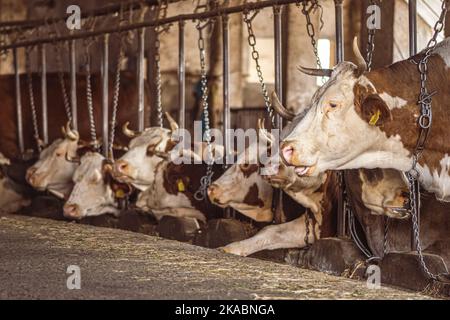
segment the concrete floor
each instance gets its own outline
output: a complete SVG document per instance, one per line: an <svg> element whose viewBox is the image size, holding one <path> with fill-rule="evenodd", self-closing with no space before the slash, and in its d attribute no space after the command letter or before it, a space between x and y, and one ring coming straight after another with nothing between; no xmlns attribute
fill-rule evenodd
<svg viewBox="0 0 450 320"><path fill-rule="evenodd" d="M275 298L290 299L427 299L427 296L385 287L377 290L367 288L364 282L357 281L252 258L243 258L222 253L216 250L207 249L182 243L125 231L14 215L0 215L0 299L16 298L97 299L249 299ZM68 290L66 284L67 277L66 270L69 265L79 265L81 272L81 290Z"/></svg>

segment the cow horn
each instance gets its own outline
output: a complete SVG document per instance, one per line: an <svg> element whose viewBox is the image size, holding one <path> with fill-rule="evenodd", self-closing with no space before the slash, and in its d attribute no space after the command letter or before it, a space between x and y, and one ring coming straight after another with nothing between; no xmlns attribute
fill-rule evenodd
<svg viewBox="0 0 450 320"><path fill-rule="evenodd" d="M358 70L358 76L360 75L368 69L367 64L361 52L360 51L358 44L358 40L356 36L355 36L353 40L353 51L356 59Z"/></svg>
<svg viewBox="0 0 450 320"><path fill-rule="evenodd" d="M169 122L170 126L172 132L178 130L179 128L178 124L176 122L168 112L165 112L165 114Z"/></svg>
<svg viewBox="0 0 450 320"><path fill-rule="evenodd" d="M264 138L265 142L269 142L272 145L274 141L274 139L272 135L268 133L268 132L265 127L265 123L264 125L265 120L260 118L258 120L258 129L262 134L262 138Z"/></svg>
<svg viewBox="0 0 450 320"><path fill-rule="evenodd" d="M332 71L332 69L323 69L307 68L300 65L297 67L299 71L308 75L322 77L331 77Z"/></svg>
<svg viewBox="0 0 450 320"><path fill-rule="evenodd" d="M127 123L126 121L122 127L122 131L126 137L133 138L139 135L138 132L132 130L128 128L129 124L128 120Z"/></svg>
<svg viewBox="0 0 450 320"><path fill-rule="evenodd" d="M78 141L79 139L79 134L76 130L72 130L70 127L70 121L68 121L65 128L63 128L63 134L65 134L65 137L73 141Z"/></svg>
<svg viewBox="0 0 450 320"><path fill-rule="evenodd" d="M272 105L274 109L280 116L289 121L291 121L296 115L292 112L284 107L280 101L275 91L273 91L272 94Z"/></svg>

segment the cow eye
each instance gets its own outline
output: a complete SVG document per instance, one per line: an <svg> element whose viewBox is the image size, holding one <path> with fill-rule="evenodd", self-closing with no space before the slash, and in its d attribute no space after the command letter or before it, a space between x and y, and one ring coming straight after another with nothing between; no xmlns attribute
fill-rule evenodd
<svg viewBox="0 0 450 320"><path fill-rule="evenodd" d="M335 108L339 105L337 103L331 102L330 101L329 105L331 108Z"/></svg>

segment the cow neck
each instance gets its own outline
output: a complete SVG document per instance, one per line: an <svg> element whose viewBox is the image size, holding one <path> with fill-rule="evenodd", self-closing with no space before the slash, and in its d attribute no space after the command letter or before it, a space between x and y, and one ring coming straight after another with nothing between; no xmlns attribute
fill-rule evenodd
<svg viewBox="0 0 450 320"><path fill-rule="evenodd" d="M374 70L365 75L373 84L378 94L385 93L392 97L397 97L407 102L404 106L391 109L392 121L388 121L380 129L386 133L387 137L398 135L406 149L411 153L415 150L420 131L417 121L420 114L420 109L417 103L418 97L420 90L420 76L416 65L409 60L405 60L391 65L387 67ZM440 165L440 161L450 149L450 139L447 139L450 126L450 120L448 102L450 99L450 72L441 56L437 55L433 55L428 62L428 67L429 71L427 81L427 88L429 92L437 91L432 100L433 121L428 138L425 145L425 149L419 161L421 165L425 163L433 169L438 169ZM420 54L414 57L415 62L420 60Z"/></svg>

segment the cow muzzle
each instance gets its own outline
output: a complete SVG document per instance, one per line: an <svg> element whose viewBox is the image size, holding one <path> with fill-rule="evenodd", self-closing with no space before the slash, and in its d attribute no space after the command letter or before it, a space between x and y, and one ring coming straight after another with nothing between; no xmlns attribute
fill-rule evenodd
<svg viewBox="0 0 450 320"><path fill-rule="evenodd" d="M208 198L209 196L210 201L218 205L221 205L220 197L222 194L222 192L220 186L214 183L210 185L207 190Z"/></svg>
<svg viewBox="0 0 450 320"><path fill-rule="evenodd" d="M27 170L26 175L26 180L31 186L36 188L41 186L43 178L42 179L42 175L37 172L38 170L39 169L35 167L31 167Z"/></svg>
<svg viewBox="0 0 450 320"><path fill-rule="evenodd" d="M112 175L117 179L122 182L128 182L127 180L129 179L130 173L130 164L125 160L117 160L114 164L113 166Z"/></svg>
<svg viewBox="0 0 450 320"><path fill-rule="evenodd" d="M76 204L65 203L63 210L64 214L64 217L71 219L75 219L78 220L82 218L81 211L78 205Z"/></svg>
<svg viewBox="0 0 450 320"><path fill-rule="evenodd" d="M316 165L306 165L301 163L300 160L299 153L293 141L283 141L280 147L281 150L280 157L283 163L288 166L295 166L294 172L299 176L310 176L315 172Z"/></svg>

